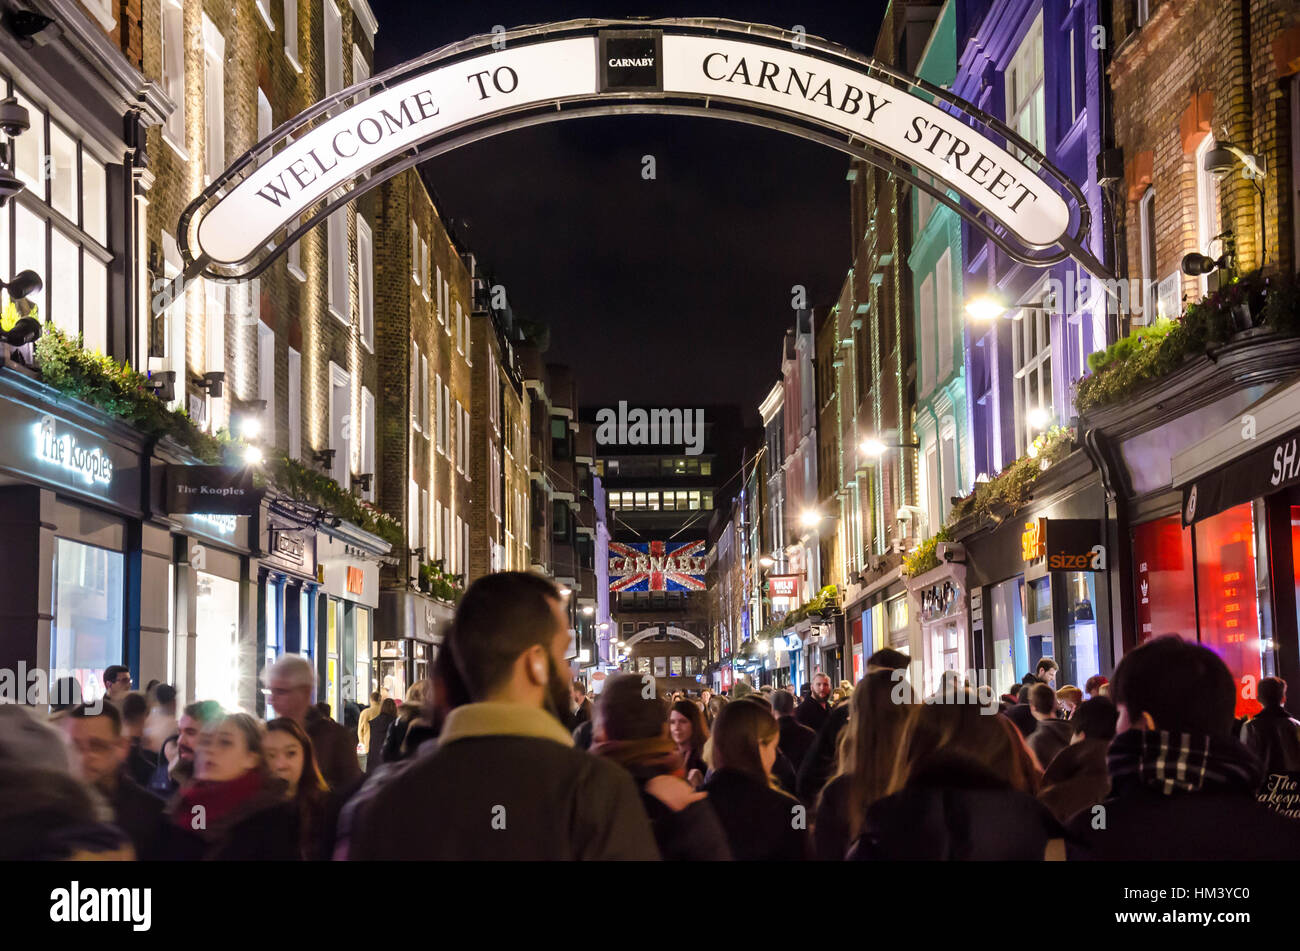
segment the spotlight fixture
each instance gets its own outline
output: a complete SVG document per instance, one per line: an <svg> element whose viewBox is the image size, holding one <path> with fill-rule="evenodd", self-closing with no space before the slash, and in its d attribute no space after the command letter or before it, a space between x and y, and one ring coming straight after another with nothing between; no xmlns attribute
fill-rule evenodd
<svg viewBox="0 0 1300 951"><path fill-rule="evenodd" d="M243 456L244 462L248 465L259 465L264 461L264 456L261 448L256 445L249 445L244 448Z"/></svg>
<svg viewBox="0 0 1300 951"><path fill-rule="evenodd" d="M29 49L36 45L46 46L59 32L59 28L53 19L37 12L25 10L10 10L4 18L6 27L18 40L25 49Z"/></svg>
<svg viewBox="0 0 1300 951"><path fill-rule="evenodd" d="M194 381L196 387L205 391L211 398L221 398L223 394L223 387L225 376L224 371L208 371L202 377Z"/></svg>
<svg viewBox="0 0 1300 951"><path fill-rule="evenodd" d="M147 385L157 398L165 402L170 402L175 399L175 389L176 371L162 371L157 373L150 373Z"/></svg>
<svg viewBox="0 0 1300 951"><path fill-rule="evenodd" d="M11 300L22 300L40 292L43 287L43 282L41 278L35 271L28 269L20 272L7 282L0 281L0 288L7 290Z"/></svg>
<svg viewBox="0 0 1300 951"><path fill-rule="evenodd" d="M373 478L373 473L365 473L363 474L356 474L351 477L351 482L353 489L359 489L363 492L370 492Z"/></svg>
<svg viewBox="0 0 1300 951"><path fill-rule="evenodd" d="M326 470L332 469L336 450L332 448L324 448L310 451L310 456L320 467Z"/></svg>
<svg viewBox="0 0 1300 951"><path fill-rule="evenodd" d="M992 322L1006 313L1006 306L997 298L991 295L984 294L975 296L968 301L964 308L966 314L974 321L984 323Z"/></svg>

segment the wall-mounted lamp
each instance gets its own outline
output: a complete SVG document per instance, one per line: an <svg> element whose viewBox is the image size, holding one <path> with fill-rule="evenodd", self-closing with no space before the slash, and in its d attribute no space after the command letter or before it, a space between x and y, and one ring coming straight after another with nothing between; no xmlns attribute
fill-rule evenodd
<svg viewBox="0 0 1300 951"><path fill-rule="evenodd" d="M235 406L233 416L234 429L240 437L246 440L257 439L262 434L263 420L267 407L267 400L258 400L244 401L234 400Z"/></svg>
<svg viewBox="0 0 1300 951"><path fill-rule="evenodd" d="M38 339L42 332L42 325L35 307L25 300L43 288L42 278L33 270L24 270L8 282L0 281L0 289L7 290L14 313L18 315L12 327L0 330L0 341L15 347L19 347ZM4 199L0 196L0 207Z"/></svg>
<svg viewBox="0 0 1300 951"><path fill-rule="evenodd" d="M364 473L351 476L351 484L353 489L359 489L363 492L370 492L373 478L373 473Z"/></svg>
<svg viewBox="0 0 1300 951"><path fill-rule="evenodd" d="M223 394L223 387L225 376L224 371L210 371L194 381L196 387L205 391L211 398L221 398Z"/></svg>
<svg viewBox="0 0 1300 951"><path fill-rule="evenodd" d="M165 402L170 402L175 399L175 389L176 371L162 371L157 373L150 373L147 385L157 398Z"/></svg>
<svg viewBox="0 0 1300 951"><path fill-rule="evenodd" d="M328 471L332 469L336 450L332 448L325 448L311 451L309 455L320 467Z"/></svg>

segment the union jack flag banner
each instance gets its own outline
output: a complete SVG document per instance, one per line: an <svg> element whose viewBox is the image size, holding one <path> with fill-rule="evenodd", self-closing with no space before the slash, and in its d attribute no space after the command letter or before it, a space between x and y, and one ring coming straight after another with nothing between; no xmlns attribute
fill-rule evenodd
<svg viewBox="0 0 1300 951"><path fill-rule="evenodd" d="M681 543L657 541L638 543L609 542L610 591L615 592L660 591L705 591L704 575L706 571L705 540Z"/></svg>

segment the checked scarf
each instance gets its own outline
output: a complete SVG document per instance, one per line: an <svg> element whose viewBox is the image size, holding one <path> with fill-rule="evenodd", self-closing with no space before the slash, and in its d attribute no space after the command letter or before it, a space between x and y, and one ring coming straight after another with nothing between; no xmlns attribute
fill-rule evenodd
<svg viewBox="0 0 1300 951"><path fill-rule="evenodd" d="M1262 769L1256 757L1233 737L1132 729L1116 736L1107 752L1107 766L1111 779L1113 794L1121 794L1139 786L1152 789L1164 795L1191 792L1255 792L1262 779Z"/></svg>

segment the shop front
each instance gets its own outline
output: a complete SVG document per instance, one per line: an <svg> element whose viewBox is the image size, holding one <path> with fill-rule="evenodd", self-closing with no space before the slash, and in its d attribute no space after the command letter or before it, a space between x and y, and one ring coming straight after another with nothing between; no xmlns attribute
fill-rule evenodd
<svg viewBox="0 0 1300 951"><path fill-rule="evenodd" d="M379 594L379 610L376 618L373 663L375 686L383 697L402 701L411 685L428 678L432 663L443 640L446 627L453 619L454 605L415 591L386 589Z"/></svg>
<svg viewBox="0 0 1300 951"><path fill-rule="evenodd" d="M139 658L141 566L138 556L143 511L142 474L148 466L141 435L115 420L61 395L15 368L0 367L0 399L6 410L0 417L0 528L4 541L0 555L0 590L4 597L5 625L0 637L0 667L14 671L43 671L40 691L27 690L32 703L46 702L50 683L62 677L74 677L87 700L103 694L102 671L112 664L127 664L137 685L142 674L153 674L154 655L142 669ZM150 615L146 621L165 629L165 617ZM164 567L160 578L151 575L147 582L163 590ZM165 653L165 638L158 636L156 646Z"/></svg>
<svg viewBox="0 0 1300 951"><path fill-rule="evenodd" d="M320 588L317 571L317 541L314 513L298 510L291 502L276 500L265 503L261 510L261 553L257 569L257 585L259 604L259 639L264 668L285 654L299 654L315 660L317 656L317 599Z"/></svg>
<svg viewBox="0 0 1300 951"><path fill-rule="evenodd" d="M392 550L389 543L346 522L334 526L322 525L318 527L316 540L317 576L320 582L317 629L322 635L315 655L318 677L317 701L329 703L332 718L344 722L347 704L365 705L373 688L373 637L375 612L379 605L379 570L382 559Z"/></svg>
<svg viewBox="0 0 1300 951"><path fill-rule="evenodd" d="M965 578L966 570L964 564L945 563L909 581L908 590L912 605L920 626L922 650L922 696L931 696L938 688L943 671L955 671L965 678L971 670L968 649L968 620ZM977 682L971 686L982 686Z"/></svg>
<svg viewBox="0 0 1300 951"><path fill-rule="evenodd" d="M955 525L954 535L963 543L971 667L1000 695L1010 690L1045 657L1058 664L1056 686L1073 685L1081 687L1095 674L1110 674L1115 661L1109 614L1112 581L1108 539L1112 524L1106 517L1105 495L1096 469L1083 451L1079 449L1038 478L1031 503L1016 514L979 520L972 516ZM937 621L945 630L955 622L941 614ZM941 591L939 597L934 606L948 599Z"/></svg>
<svg viewBox="0 0 1300 951"><path fill-rule="evenodd" d="M853 642L852 669L855 683L867 674L867 662L874 653L888 647L910 657L912 682L918 684L923 668L919 626L914 623L915 613L909 606L908 584L900 569L896 568L862 587L860 596L854 599L845 610L847 624L845 637Z"/></svg>

